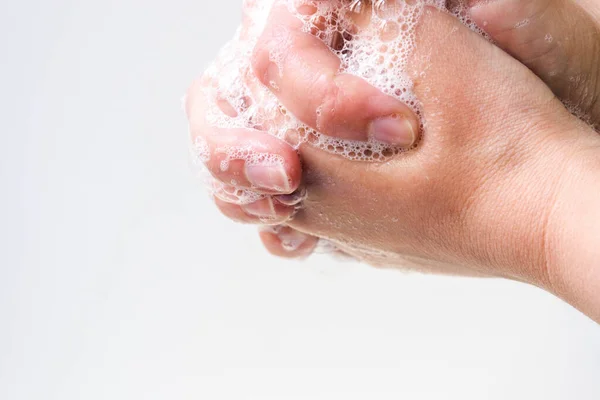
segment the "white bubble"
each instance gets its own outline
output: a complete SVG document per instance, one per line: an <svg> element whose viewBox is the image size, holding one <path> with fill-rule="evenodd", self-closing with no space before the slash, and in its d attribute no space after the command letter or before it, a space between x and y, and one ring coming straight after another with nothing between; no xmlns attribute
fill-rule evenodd
<svg viewBox="0 0 600 400"><path fill-rule="evenodd" d="M525 20L518 22L515 26L516 29L518 29L526 26L530 24L530 20L529 19L525 19Z"/></svg>
<svg viewBox="0 0 600 400"><path fill-rule="evenodd" d="M272 154L259 151L257 150L261 150L258 143L253 145L239 146L225 146L215 149L215 154L223 154L224 156L221 162L221 171L228 171L230 162L234 160L241 160L245 161L245 165L263 165L267 166L283 165L284 161L283 157L277 154Z"/></svg>
<svg viewBox="0 0 600 400"><path fill-rule="evenodd" d="M213 178L210 180L209 189L210 193L215 197L227 203L238 205L247 205L263 199L267 196L265 196L248 189L241 189L231 185L226 184Z"/></svg>
<svg viewBox="0 0 600 400"><path fill-rule="evenodd" d="M405 103L415 112L422 116L420 103L413 91L413 84L407 71L409 58L416 46L416 27L427 6L433 6L445 11L445 0L369 0L355 0L351 2L339 0L322 1L310 0L244 0L246 27L238 30L233 40L222 49L215 63L206 70L205 77L213 83L205 90L206 101L209 106L206 118L209 125L222 128L247 128L263 130L270 135L285 140L296 149L303 143L308 142L325 151L358 161L382 161L407 149L392 148L382 143L372 140L364 142L332 138L312 129L297 119L280 103L272 91L277 92L281 89L273 79L268 82L270 88L265 87L255 76L251 64L251 58L259 37L264 30L269 13L274 4L284 5L302 24L301 30L318 38L340 59L340 72L360 77L385 93ZM278 44L269 54L269 59L278 67L281 76L285 59L289 56L292 40L290 34L281 29L272 39ZM225 170L229 167L228 163L237 157L251 163L253 157L239 149L220 149L227 155L221 166ZM458 8L453 14L467 26L485 36L481 30L471 21L465 8ZM229 102L238 114L234 117L225 115L216 105L217 98ZM370 15L369 23L356 32L352 18L354 14ZM301 6L308 6L314 13L301 13L297 10ZM321 117L324 111L320 109L316 111L317 117Z"/></svg>
<svg viewBox="0 0 600 400"><path fill-rule="evenodd" d="M194 163L199 164L208 162L210 159L210 152L209 147L206 141L203 137L197 136L194 141L194 143L192 151Z"/></svg>

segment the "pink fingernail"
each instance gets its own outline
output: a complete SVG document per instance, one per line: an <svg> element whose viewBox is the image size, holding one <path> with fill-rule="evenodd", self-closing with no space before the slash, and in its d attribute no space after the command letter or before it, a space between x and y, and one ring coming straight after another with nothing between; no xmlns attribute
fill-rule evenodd
<svg viewBox="0 0 600 400"><path fill-rule="evenodd" d="M303 244L310 238L308 235L292 229L282 230L282 231L278 233L278 238L280 239L281 245L283 249L289 252L294 252L300 249Z"/></svg>
<svg viewBox="0 0 600 400"><path fill-rule="evenodd" d="M301 188L290 194L279 195L275 197L278 202L284 205L291 206L295 206L299 204L305 200L307 196L307 192L305 188Z"/></svg>
<svg viewBox="0 0 600 400"><path fill-rule="evenodd" d="M248 181L249 181L255 188L283 193L288 193L291 189L290 179L287 174L285 167L279 163L274 164L266 164L246 165L245 170Z"/></svg>
<svg viewBox="0 0 600 400"><path fill-rule="evenodd" d="M277 214L273 202L271 198L266 198L256 202L242 206L243 210L247 213L253 216L261 218L272 219L276 218Z"/></svg>
<svg viewBox="0 0 600 400"><path fill-rule="evenodd" d="M391 145L403 147L411 147L415 142L418 128L412 120L400 115L394 115L386 117L380 118L372 122L369 129L369 133L371 137L377 140Z"/></svg>
<svg viewBox="0 0 600 400"><path fill-rule="evenodd" d="M265 226L259 227L259 231L275 235L279 240L282 249L288 252L297 252L312 236L308 235L289 227L282 225L276 225L274 226ZM304 252L312 253L313 248L307 248Z"/></svg>

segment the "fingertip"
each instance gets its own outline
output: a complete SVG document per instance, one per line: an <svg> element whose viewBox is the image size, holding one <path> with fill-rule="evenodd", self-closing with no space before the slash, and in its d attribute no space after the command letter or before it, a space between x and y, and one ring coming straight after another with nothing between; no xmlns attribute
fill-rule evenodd
<svg viewBox="0 0 600 400"><path fill-rule="evenodd" d="M245 170L245 174L251 187L272 194L290 194L296 191L300 185L302 177L302 168L300 158L297 151L284 141L270 135L263 133L260 146L265 155L256 162L246 162Z"/></svg>
<svg viewBox="0 0 600 400"><path fill-rule="evenodd" d="M224 216L236 222L244 224L251 224L269 226L280 225L289 221L294 215L297 210L293 207L287 206L276 202L270 197L263 198L251 203L245 204L236 204L235 199L226 199L215 196L214 201L218 209Z"/></svg>
<svg viewBox="0 0 600 400"><path fill-rule="evenodd" d="M419 128L419 124L413 113L405 113L401 114L391 114L393 115L377 118L371 122L369 128L369 136L378 141L394 146L405 148L409 148L413 146L418 138Z"/></svg>
<svg viewBox="0 0 600 400"><path fill-rule="evenodd" d="M266 249L272 254L278 257L293 259L305 258L312 254L318 243L319 239L313 236L308 235L286 226L278 226L269 228L262 228L259 233L261 239Z"/></svg>
<svg viewBox="0 0 600 400"><path fill-rule="evenodd" d="M302 187L290 194L280 195L274 197L280 203L289 206L296 206L300 204L305 200L307 196L307 192L306 188Z"/></svg>
<svg viewBox="0 0 600 400"><path fill-rule="evenodd" d="M247 214L257 218L265 225L279 225L290 220L296 212L296 208L282 204L276 201L272 197L268 196L253 203L241 205L241 209Z"/></svg>
<svg viewBox="0 0 600 400"><path fill-rule="evenodd" d="M330 85L336 88L326 91L331 95L324 99L319 108L319 117L317 121L317 129L329 136L355 140L367 140L371 138L391 146L403 147L407 148L412 146L418 138L420 127L420 121L414 110L394 96L384 93L361 78L348 74L341 74L336 76Z"/></svg>
<svg viewBox="0 0 600 400"><path fill-rule="evenodd" d="M299 187L302 174L301 162L298 154L291 146L279 139L265 132L242 128L232 129L206 128L203 133L197 132L193 133L194 141L193 148L196 159L202 161L214 178L225 184L244 189L250 189L265 194L291 194Z"/></svg>
<svg viewBox="0 0 600 400"><path fill-rule="evenodd" d="M235 222L243 224L261 224L259 218L247 214L239 205L230 203L225 201L218 198L214 199L215 204L221 213L226 217Z"/></svg>

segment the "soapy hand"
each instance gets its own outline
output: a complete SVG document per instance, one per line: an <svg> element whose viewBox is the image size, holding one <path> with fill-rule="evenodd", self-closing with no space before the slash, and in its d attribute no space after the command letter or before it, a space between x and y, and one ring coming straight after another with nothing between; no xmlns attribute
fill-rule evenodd
<svg viewBox="0 0 600 400"><path fill-rule="evenodd" d="M221 82L215 86L211 81L220 69L210 72L190 89L187 105L192 134L202 157L217 180L215 193L220 210L237 221L276 224L276 229L260 233L266 245L275 255L306 256L316 244L316 237L332 240L341 251L375 265L416 269L438 273L504 277L530 282L561 295L594 316L600 316L597 305L584 304L567 291L561 257L549 243L561 243L570 191L596 162L600 140L594 130L572 115L554 95L560 95L593 121L597 118L593 89L580 102L567 82L577 63L561 70L546 62L547 71L524 55L514 32L510 40L502 40L503 29L494 30L494 1L470 10L466 4L455 10L462 23L436 2L386 2L352 15L339 13L342 3L332 2L275 2L265 23L241 31L256 37L251 50L234 55L242 64L235 74L250 91L228 95ZM473 20L490 29L489 36L545 79L550 88L529 69L466 26ZM546 30L545 19L535 13L528 18L530 29ZM579 66L579 80L594 81L596 71ZM560 57L568 46L562 44L551 53ZM590 24L596 23L590 14L583 14ZM214 111L211 99L219 106L220 114ZM550 2L549 10L561 3ZM584 290L595 290L597 282ZM258 165L261 174L252 171Z"/></svg>

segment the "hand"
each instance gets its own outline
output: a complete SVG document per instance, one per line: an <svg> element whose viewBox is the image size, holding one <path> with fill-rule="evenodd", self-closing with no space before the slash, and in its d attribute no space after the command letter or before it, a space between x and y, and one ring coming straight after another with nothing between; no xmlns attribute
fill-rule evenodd
<svg viewBox="0 0 600 400"><path fill-rule="evenodd" d="M553 218L553 206L571 180L568 172L581 154L590 154L599 146L596 134L568 113L547 88L526 68L459 24L447 14L431 11L421 20L417 34L418 46L410 61L409 71L426 71L412 76L427 126L422 142L416 151L398 156L383 164L358 163L331 156L308 145L301 148L308 196L302 209L288 225L299 231L331 239L347 252L370 263L405 267L408 263L430 271L461 274L502 276L534 283L552 290L558 272L549 270L547 238L557 236L548 229L557 225ZM291 64L284 63L282 81L275 95L296 115L314 115L312 93L296 94L290 103L285 82L301 75ZM267 76L261 69L261 46L269 46L268 28L260 41L254 66L258 77ZM290 60L316 56L302 54L308 46L292 48ZM286 21L285 8L273 10L271 21ZM190 114L203 113L205 109L190 97ZM294 25L282 28L293 30Z"/></svg>
<svg viewBox="0 0 600 400"><path fill-rule="evenodd" d="M593 125L600 127L600 41L600 0L527 0L496 0L492 1L476 0L468 0L471 5L469 9L469 16L490 35L496 44L527 66L543 80L553 91L557 97L567 104L572 111ZM453 0L454 6L467 0Z"/></svg>

